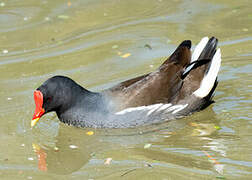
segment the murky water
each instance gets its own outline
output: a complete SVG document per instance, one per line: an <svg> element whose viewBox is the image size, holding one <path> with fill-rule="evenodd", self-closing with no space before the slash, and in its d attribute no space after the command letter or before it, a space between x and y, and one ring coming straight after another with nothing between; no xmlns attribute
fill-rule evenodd
<svg viewBox="0 0 252 180"><path fill-rule="evenodd" d="M147 179L252 179L252 143L251 139L252 103L252 0L235 1L225 0L212 1L208 0L149 0L135 1L109 0L105 1L91 0L53 0L28 0L24 1L12 0L0 0L0 179ZM80 129L67 126L59 122L55 114L49 114L43 117L34 129L30 129L30 122L34 109L33 90L49 77L57 74L69 76L87 88L94 90L100 90L122 81L153 70L173 51L180 41L187 39L191 39L195 45L205 35L215 36L219 39L223 57L222 67L219 76L220 81L216 91L215 103L205 110L180 120L153 126L119 130ZM94 131L93 135L85 134L89 131Z"/></svg>

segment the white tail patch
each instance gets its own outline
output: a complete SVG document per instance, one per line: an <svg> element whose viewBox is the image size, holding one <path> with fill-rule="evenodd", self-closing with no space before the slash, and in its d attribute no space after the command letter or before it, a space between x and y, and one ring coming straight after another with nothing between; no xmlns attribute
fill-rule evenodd
<svg viewBox="0 0 252 180"><path fill-rule="evenodd" d="M221 53L220 49L218 49L213 57L208 73L206 74L201 82L200 88L195 91L194 92L193 94L198 97L202 98L207 96L210 92L213 87L219 71L221 63Z"/></svg>
<svg viewBox="0 0 252 180"><path fill-rule="evenodd" d="M156 104L147 106L143 106L128 108L123 110L116 113L114 114L119 115L121 115L129 113L137 112L142 111L142 112L146 111L146 115L148 116L154 113L158 113L161 112L174 114L178 112L187 107L188 104L182 105L173 105L169 103L170 104L164 104L158 103L160 104Z"/></svg>
<svg viewBox="0 0 252 180"><path fill-rule="evenodd" d="M192 62L196 61L199 57L201 53L205 47L208 42L209 38L207 37L202 38L201 40L197 45L194 50L191 58L191 62Z"/></svg>

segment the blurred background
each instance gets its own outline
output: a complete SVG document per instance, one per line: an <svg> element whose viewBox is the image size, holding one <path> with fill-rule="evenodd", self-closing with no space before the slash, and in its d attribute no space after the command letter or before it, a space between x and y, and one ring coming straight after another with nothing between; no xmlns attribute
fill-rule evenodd
<svg viewBox="0 0 252 180"><path fill-rule="evenodd" d="M143 0L139 1L131 0L53 0L0 0L0 179L42 179L52 180L57 179L163 179L252 179L252 142L251 138L252 108L252 0ZM107 88L121 81L155 70L174 50L179 43L186 39L191 39L194 46L204 36L216 36L219 40L219 46L222 52L222 65L219 75L219 83L214 98L216 102L206 109L193 115L182 119L153 126L147 126L130 129L79 129L61 124L54 113L48 114L42 118L35 128L30 129L30 121L34 112L33 91L47 79L55 75L63 75L68 76L90 90L97 91Z"/></svg>

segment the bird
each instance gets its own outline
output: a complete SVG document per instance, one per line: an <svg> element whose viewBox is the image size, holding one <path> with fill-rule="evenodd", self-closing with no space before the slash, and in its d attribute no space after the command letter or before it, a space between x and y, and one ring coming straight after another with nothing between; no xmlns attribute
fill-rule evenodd
<svg viewBox="0 0 252 180"><path fill-rule="evenodd" d="M219 47L217 50L218 39L214 37L204 37L195 47L193 52L191 52L191 40L184 40L175 50L155 71L127 80L109 88L97 92L93 92L83 87L69 77L59 75L51 77L34 91L35 111L31 123L32 128L44 114L51 112L56 112L58 119L62 122L73 126L85 128L85 127L94 128L133 128L138 126L151 125L172 120L180 119L193 113L204 109L214 102L213 100L214 92L218 83L217 77L221 64L221 52Z"/></svg>

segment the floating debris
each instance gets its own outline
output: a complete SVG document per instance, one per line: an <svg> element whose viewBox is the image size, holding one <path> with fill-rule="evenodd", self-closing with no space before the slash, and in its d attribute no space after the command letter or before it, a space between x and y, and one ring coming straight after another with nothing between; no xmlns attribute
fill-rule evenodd
<svg viewBox="0 0 252 180"><path fill-rule="evenodd" d="M50 17L45 17L44 19L45 21L49 21L50 19Z"/></svg>
<svg viewBox="0 0 252 180"><path fill-rule="evenodd" d="M26 144L21 144L21 147L24 147L25 145Z"/></svg>
<svg viewBox="0 0 252 180"><path fill-rule="evenodd" d="M113 44L112 49L116 49L120 46L117 45L114 45Z"/></svg>
<svg viewBox="0 0 252 180"><path fill-rule="evenodd" d="M23 21L26 21L30 18L27 17L22 18L25 20Z"/></svg>
<svg viewBox="0 0 252 180"><path fill-rule="evenodd" d="M199 125L196 123L190 122L192 123L189 123L190 126L197 127Z"/></svg>
<svg viewBox="0 0 252 180"><path fill-rule="evenodd" d="M135 168L133 169L131 169L122 174L121 177L122 177L138 169Z"/></svg>
<svg viewBox="0 0 252 180"><path fill-rule="evenodd" d="M222 129L222 128L218 126L214 126L214 128L218 130Z"/></svg>
<svg viewBox="0 0 252 180"><path fill-rule="evenodd" d="M9 101L13 99L10 97L7 98L8 102Z"/></svg>
<svg viewBox="0 0 252 180"><path fill-rule="evenodd" d="M68 146L72 149L77 149L79 147L75 145L73 145Z"/></svg>
<svg viewBox="0 0 252 180"><path fill-rule="evenodd" d="M168 135L172 135L176 133L174 132L169 131L165 131L160 134Z"/></svg>
<svg viewBox="0 0 252 180"><path fill-rule="evenodd" d="M93 131L89 131L85 133L90 136L94 134L94 132Z"/></svg>
<svg viewBox="0 0 252 180"><path fill-rule="evenodd" d="M145 44L144 47L150 49L148 50L152 50L152 49L151 45L147 44Z"/></svg>
<svg viewBox="0 0 252 180"><path fill-rule="evenodd" d="M104 165L110 165L110 164L112 160L112 158L107 158L105 162L104 161Z"/></svg>
<svg viewBox="0 0 252 180"><path fill-rule="evenodd" d="M57 17L60 19L69 19L69 16L65 15L58 15Z"/></svg>
<svg viewBox="0 0 252 180"><path fill-rule="evenodd" d="M68 8L69 7L73 4L69 1L67 3Z"/></svg>
<svg viewBox="0 0 252 180"><path fill-rule="evenodd" d="M59 148L55 146L54 149L54 151L58 152L59 150Z"/></svg>
<svg viewBox="0 0 252 180"><path fill-rule="evenodd" d="M153 68L155 66L153 65L149 65L150 68Z"/></svg>
<svg viewBox="0 0 252 180"><path fill-rule="evenodd" d="M28 160L33 161L34 159L35 158L29 157L28 156Z"/></svg>
<svg viewBox="0 0 252 180"><path fill-rule="evenodd" d="M153 145L151 144L145 144L144 147L144 149L147 149L151 147Z"/></svg>
<svg viewBox="0 0 252 180"><path fill-rule="evenodd" d="M132 55L130 53L126 53L120 56L123 58L126 58Z"/></svg>
<svg viewBox="0 0 252 180"><path fill-rule="evenodd" d="M7 54L9 51L6 49L5 48L2 52L3 54Z"/></svg>
<svg viewBox="0 0 252 180"><path fill-rule="evenodd" d="M227 179L223 176L216 176L217 179Z"/></svg>
<svg viewBox="0 0 252 180"><path fill-rule="evenodd" d="M143 166L148 167L153 167L151 164L147 163Z"/></svg>
<svg viewBox="0 0 252 180"><path fill-rule="evenodd" d="M220 164L216 164L215 163L214 168L216 171L217 172L222 175L223 175L224 166L226 165Z"/></svg>
<svg viewBox="0 0 252 180"><path fill-rule="evenodd" d="M245 32L250 31L246 28L241 29Z"/></svg>
<svg viewBox="0 0 252 180"><path fill-rule="evenodd" d="M32 179L32 176L28 176L27 179Z"/></svg>
<svg viewBox="0 0 252 180"><path fill-rule="evenodd" d="M4 2L0 2L0 7L4 7L5 5L5 3Z"/></svg>

